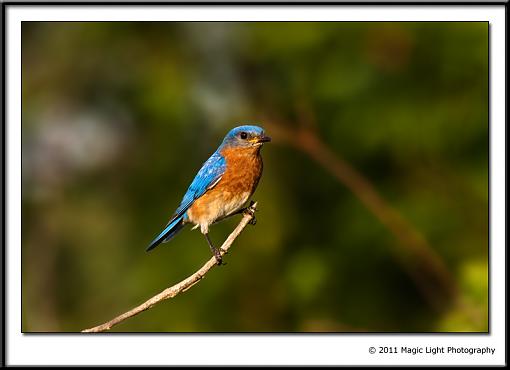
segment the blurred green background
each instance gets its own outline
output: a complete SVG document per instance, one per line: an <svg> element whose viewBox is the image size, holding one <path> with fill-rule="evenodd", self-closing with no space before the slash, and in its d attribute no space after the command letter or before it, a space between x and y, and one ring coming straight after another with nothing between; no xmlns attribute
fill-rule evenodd
<svg viewBox="0 0 510 370"><path fill-rule="evenodd" d="M227 131L241 122L262 125L274 140L263 148L264 174L254 197L259 203L258 225L246 228L225 259L228 265L211 270L204 280L190 290L114 327L111 331L228 332L433 332L488 331L488 23L354 23L280 23L22 22L23 121L22 324L23 332L73 332L105 322L195 272L212 255L201 233L185 229L173 241L145 254L145 248L166 223L201 165L216 148ZM239 216L212 227L211 238L219 246L239 220Z"/></svg>

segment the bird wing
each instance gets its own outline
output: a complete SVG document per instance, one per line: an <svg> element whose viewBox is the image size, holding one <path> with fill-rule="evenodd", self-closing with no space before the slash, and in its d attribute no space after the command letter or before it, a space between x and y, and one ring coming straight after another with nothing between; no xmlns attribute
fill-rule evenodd
<svg viewBox="0 0 510 370"><path fill-rule="evenodd" d="M192 182L182 200L180 205L177 209L171 221L181 216L190 208L194 201L203 195L207 191L213 188L221 179L226 169L226 160L219 152L215 152L203 165Z"/></svg>
<svg viewBox="0 0 510 370"><path fill-rule="evenodd" d="M194 201L204 194L208 190L213 188L221 179L226 169L226 162L224 157L216 151L203 165L192 182L183 198L180 205L165 228L150 244L146 250L148 251L154 248L161 243L170 240L183 226L183 220L185 212L190 208Z"/></svg>

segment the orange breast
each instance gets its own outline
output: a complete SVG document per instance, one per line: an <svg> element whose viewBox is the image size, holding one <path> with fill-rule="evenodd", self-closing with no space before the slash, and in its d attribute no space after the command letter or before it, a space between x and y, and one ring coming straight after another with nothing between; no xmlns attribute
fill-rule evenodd
<svg viewBox="0 0 510 370"><path fill-rule="evenodd" d="M226 170L218 184L212 189L206 192L203 196L196 200L187 212L189 220L196 224L211 223L236 211L242 207L251 196L257 187L263 168L262 160L259 154L259 148L247 148L245 149L224 149L220 152L224 157L226 161Z"/></svg>

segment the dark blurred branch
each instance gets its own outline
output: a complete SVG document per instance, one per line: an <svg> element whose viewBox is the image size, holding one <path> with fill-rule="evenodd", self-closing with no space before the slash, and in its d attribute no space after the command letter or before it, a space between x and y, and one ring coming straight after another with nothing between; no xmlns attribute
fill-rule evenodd
<svg viewBox="0 0 510 370"><path fill-rule="evenodd" d="M277 124L268 119L264 123L276 142L286 143L305 153L322 166L357 196L360 201L386 226L399 242L395 247L394 252L406 270L417 284L431 306L438 310L445 309L447 303L457 298L458 289L455 281L441 259L430 246L423 236L415 227L402 217L398 211L385 201L368 179L367 179L336 153L331 150L317 135L313 121L307 124L302 123L299 127L281 124ZM313 116L307 108L307 117ZM298 111L303 112L302 106Z"/></svg>
<svg viewBox="0 0 510 370"><path fill-rule="evenodd" d="M187 278L163 291L140 305L124 313L105 323L92 328L83 330L82 332L100 332L108 330L115 325L131 317L151 308L158 303L167 299L175 297L176 295L189 289L203 279L207 272L217 265L215 257L212 257L196 272ZM254 217L254 213L256 210L257 203L255 202L249 207L252 212L245 212L244 216L238 225L225 241L219 250L222 256L227 253L233 243L247 225Z"/></svg>

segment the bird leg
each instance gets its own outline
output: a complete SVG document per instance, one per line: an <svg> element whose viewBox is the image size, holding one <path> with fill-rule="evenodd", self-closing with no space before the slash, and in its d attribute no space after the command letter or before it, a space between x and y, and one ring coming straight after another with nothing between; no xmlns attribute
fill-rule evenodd
<svg viewBox="0 0 510 370"><path fill-rule="evenodd" d="M222 258L220 253L218 249L214 247L208 235L208 233L205 233L204 235L213 254L216 259L217 263L217 265L222 265Z"/></svg>

